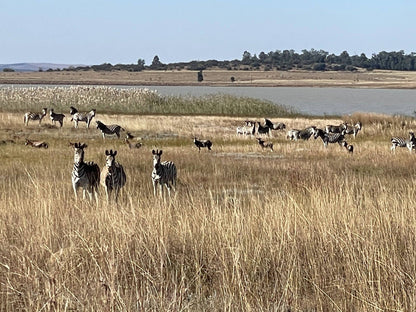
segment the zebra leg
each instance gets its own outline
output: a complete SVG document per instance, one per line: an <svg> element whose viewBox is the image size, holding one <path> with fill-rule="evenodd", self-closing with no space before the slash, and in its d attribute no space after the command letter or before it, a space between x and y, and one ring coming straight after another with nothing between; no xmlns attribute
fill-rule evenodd
<svg viewBox="0 0 416 312"><path fill-rule="evenodd" d="M392 150L395 154L395 150L396 146L395 144L392 144L391 148L391 152Z"/></svg>
<svg viewBox="0 0 416 312"><path fill-rule="evenodd" d="M171 196L171 187L169 183L166 183L165 185L168 192L169 199Z"/></svg>
<svg viewBox="0 0 416 312"><path fill-rule="evenodd" d="M76 202L78 198L77 189L77 188L75 184L73 184L73 188L75 196Z"/></svg>
<svg viewBox="0 0 416 312"><path fill-rule="evenodd" d="M163 200L164 197L163 184L161 183L159 183L160 189L160 195Z"/></svg>

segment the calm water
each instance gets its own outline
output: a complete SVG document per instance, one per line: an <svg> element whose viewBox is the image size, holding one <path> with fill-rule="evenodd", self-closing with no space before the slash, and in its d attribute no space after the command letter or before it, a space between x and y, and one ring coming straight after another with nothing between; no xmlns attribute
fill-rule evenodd
<svg viewBox="0 0 416 312"><path fill-rule="evenodd" d="M342 88L323 88L301 87L219 87L197 86L149 86L143 87L139 86L133 87L115 86L121 88L147 88L158 91L161 95L192 96L199 96L218 93L263 99L279 104L294 108L296 111L311 115L338 115L351 114L355 112L371 112L389 114L396 114L413 116L416 109L416 90L384 89L364 89ZM0 87L11 87L7 85L0 85ZM24 87L15 85L14 87Z"/></svg>
<svg viewBox="0 0 416 312"><path fill-rule="evenodd" d="M342 88L323 88L301 87L202 87L155 86L147 88L156 90L163 95L190 95L197 96L220 93L263 99L294 108L299 112L312 115L338 115L351 114L355 112L370 112L390 114L413 115L416 110L416 90L384 89L364 89Z"/></svg>

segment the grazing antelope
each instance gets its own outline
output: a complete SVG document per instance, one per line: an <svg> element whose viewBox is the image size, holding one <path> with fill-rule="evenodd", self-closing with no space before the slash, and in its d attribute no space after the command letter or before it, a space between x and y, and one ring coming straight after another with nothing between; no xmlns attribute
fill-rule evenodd
<svg viewBox="0 0 416 312"><path fill-rule="evenodd" d="M62 114L55 113L53 108L52 107L49 111L51 122L52 120L52 124L56 124L55 123L57 120L60 124L60 127L64 126L63 125L63 121L66 115Z"/></svg>
<svg viewBox="0 0 416 312"><path fill-rule="evenodd" d="M120 131L124 131L124 130L121 126L114 124L110 125L106 125L100 121L98 119L96 122L97 126L97 130L98 128L101 132L103 137L103 139L105 139L105 135L116 135L119 139L120 137Z"/></svg>
<svg viewBox="0 0 416 312"><path fill-rule="evenodd" d="M139 142L135 143L130 143L130 141L126 138L125 137L125 141L129 148L132 149L137 149L141 147L142 147L142 143Z"/></svg>
<svg viewBox="0 0 416 312"><path fill-rule="evenodd" d="M346 141L343 141L342 146L345 147L349 154L350 152L351 154L353 153L353 149L354 149L353 145L348 144Z"/></svg>
<svg viewBox="0 0 416 312"><path fill-rule="evenodd" d="M101 179L101 184L104 188L106 193L107 201L108 203L113 189L115 193L115 201L117 202L120 189L126 184L126 175L124 169L122 165L115 161L115 156L117 155L117 151L107 150L105 151L106 159L106 163L101 172L100 181Z"/></svg>
<svg viewBox="0 0 416 312"><path fill-rule="evenodd" d="M39 120L39 126L41 125L42 119L46 116L47 112L47 108L43 108L41 113L37 113L29 112L25 113L24 118L24 123L27 127L30 120L36 121L34 120Z"/></svg>
<svg viewBox="0 0 416 312"><path fill-rule="evenodd" d="M91 201L95 195L96 200L98 200L97 195L98 191L98 187L100 180L100 171L99 167L96 163L92 162L84 162L84 150L87 146L87 144L81 143L69 143L74 149L74 161L72 173L72 184L75 195L76 201L78 197L77 192L79 188L83 188L83 197L85 200L85 193L88 192Z"/></svg>
<svg viewBox="0 0 416 312"><path fill-rule="evenodd" d="M273 143L271 142L266 142L261 138L255 138L257 139L259 144L262 148L262 149L266 148L270 148L272 152L273 150Z"/></svg>
<svg viewBox="0 0 416 312"><path fill-rule="evenodd" d="M168 191L169 197L171 196L170 189L172 188L175 190L176 185L177 173L176 167L174 163L170 161L161 162L162 150L152 150L153 160L152 182L153 184L154 194L156 197L156 193L157 183L160 187L160 195L163 199L163 185L165 185Z"/></svg>
<svg viewBox="0 0 416 312"><path fill-rule="evenodd" d="M43 148L47 149L48 147L48 143L47 143L43 141L32 141L28 139L26 139L25 145L28 146L30 146L38 148Z"/></svg>
<svg viewBox="0 0 416 312"><path fill-rule="evenodd" d="M198 140L195 136L193 141L195 145L199 150L200 152L201 148L207 147L206 148L211 151L212 143L210 140Z"/></svg>
<svg viewBox="0 0 416 312"><path fill-rule="evenodd" d="M409 132L410 137L408 138L410 139L406 139L402 137L392 137L391 140L392 145L391 147L391 151L395 152L396 147L407 147L410 153L411 151L412 153L412 149L415 149L416 145L416 140L415 136L413 132Z"/></svg>
<svg viewBox="0 0 416 312"><path fill-rule="evenodd" d="M71 106L70 108L70 112L71 116L72 116L71 121L74 121L75 127L76 128L78 128L78 122L86 122L87 126L88 129L90 125L90 124L96 113L96 109L92 109L90 112L86 113L80 113L75 107Z"/></svg>

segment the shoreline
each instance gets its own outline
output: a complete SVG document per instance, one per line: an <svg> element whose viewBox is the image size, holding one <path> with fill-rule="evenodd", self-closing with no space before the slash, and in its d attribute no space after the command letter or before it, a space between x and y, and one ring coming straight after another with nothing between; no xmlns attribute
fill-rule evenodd
<svg viewBox="0 0 416 312"><path fill-rule="evenodd" d="M122 71L104 72L89 71L85 72L60 71L46 72L0 72L0 84L7 85L19 85L23 84L34 85L90 85L145 86L183 86L248 87L294 87L363 88L386 89L416 89L416 72L390 71L328 72L286 71L242 71L208 70L204 71L204 81L198 82L196 78L196 71L182 71L153 71L131 72ZM234 83L230 79L234 77Z"/></svg>

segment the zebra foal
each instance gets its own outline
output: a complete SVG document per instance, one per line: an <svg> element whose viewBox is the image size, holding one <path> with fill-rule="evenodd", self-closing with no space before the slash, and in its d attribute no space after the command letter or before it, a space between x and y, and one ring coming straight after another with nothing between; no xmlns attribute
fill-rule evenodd
<svg viewBox="0 0 416 312"><path fill-rule="evenodd" d="M90 124L96 113L96 109L92 109L90 112L86 113L80 113L75 107L71 106L70 108L70 112L71 116L72 116L71 121L74 121L75 127L76 128L78 128L78 122L86 122L87 126L88 129L90 125Z"/></svg>
<svg viewBox="0 0 416 312"><path fill-rule="evenodd" d="M30 112L25 113L24 118L24 122L25 126L28 126L29 121L32 120L34 121L39 120L39 126L41 125L42 119L46 116L47 112L47 108L43 108L41 112L40 113L36 113Z"/></svg>
<svg viewBox="0 0 416 312"><path fill-rule="evenodd" d="M259 144L262 148L262 149L266 148L270 148L271 151L273 151L273 143L271 142L267 142L265 141L261 138L256 138Z"/></svg>
<svg viewBox="0 0 416 312"><path fill-rule="evenodd" d="M117 162L116 163L115 156L117 155L117 151L107 150L105 151L106 159L106 163L101 172L101 178L100 176L101 184L105 190L108 203L109 199L113 190L115 191L115 201L117 202L120 189L126 184L126 175L123 166Z"/></svg>
<svg viewBox="0 0 416 312"><path fill-rule="evenodd" d="M96 122L97 126L97 130L98 128L101 132L103 137L103 139L105 139L105 135L116 135L118 139L119 137L120 139L120 131L125 131L121 126L114 124L110 125L106 125L100 121L98 119Z"/></svg>
<svg viewBox="0 0 416 312"><path fill-rule="evenodd" d="M52 120L52 124L55 124L56 121L59 122L61 128L63 125L63 121L65 117L65 115L63 114L55 113L53 108L52 107L49 111L51 122Z"/></svg>
<svg viewBox="0 0 416 312"><path fill-rule="evenodd" d="M416 140L415 136L413 132L409 132L410 137L408 138L410 139L406 139L402 137L392 137L391 140L392 145L391 147L391 151L395 152L396 147L407 147L410 153L416 146Z"/></svg>
<svg viewBox="0 0 416 312"><path fill-rule="evenodd" d="M168 189L169 198L171 194L169 189L173 188L175 192L177 173L176 167L174 163L170 161L166 161L162 162L161 161L162 150L152 150L153 160L152 182L153 186L154 193L155 197L156 195L157 184L159 184L160 190L160 195L163 199L163 184Z"/></svg>
<svg viewBox="0 0 416 312"><path fill-rule="evenodd" d="M97 201L98 186L100 181L100 170L97 164L93 162L84 162L84 150L87 146L87 144L81 143L69 143L74 149L74 161L72 173L72 184L75 195L76 201L78 197L77 193L79 188L83 188L83 197L85 200L85 193L88 192L91 201L95 195Z"/></svg>

